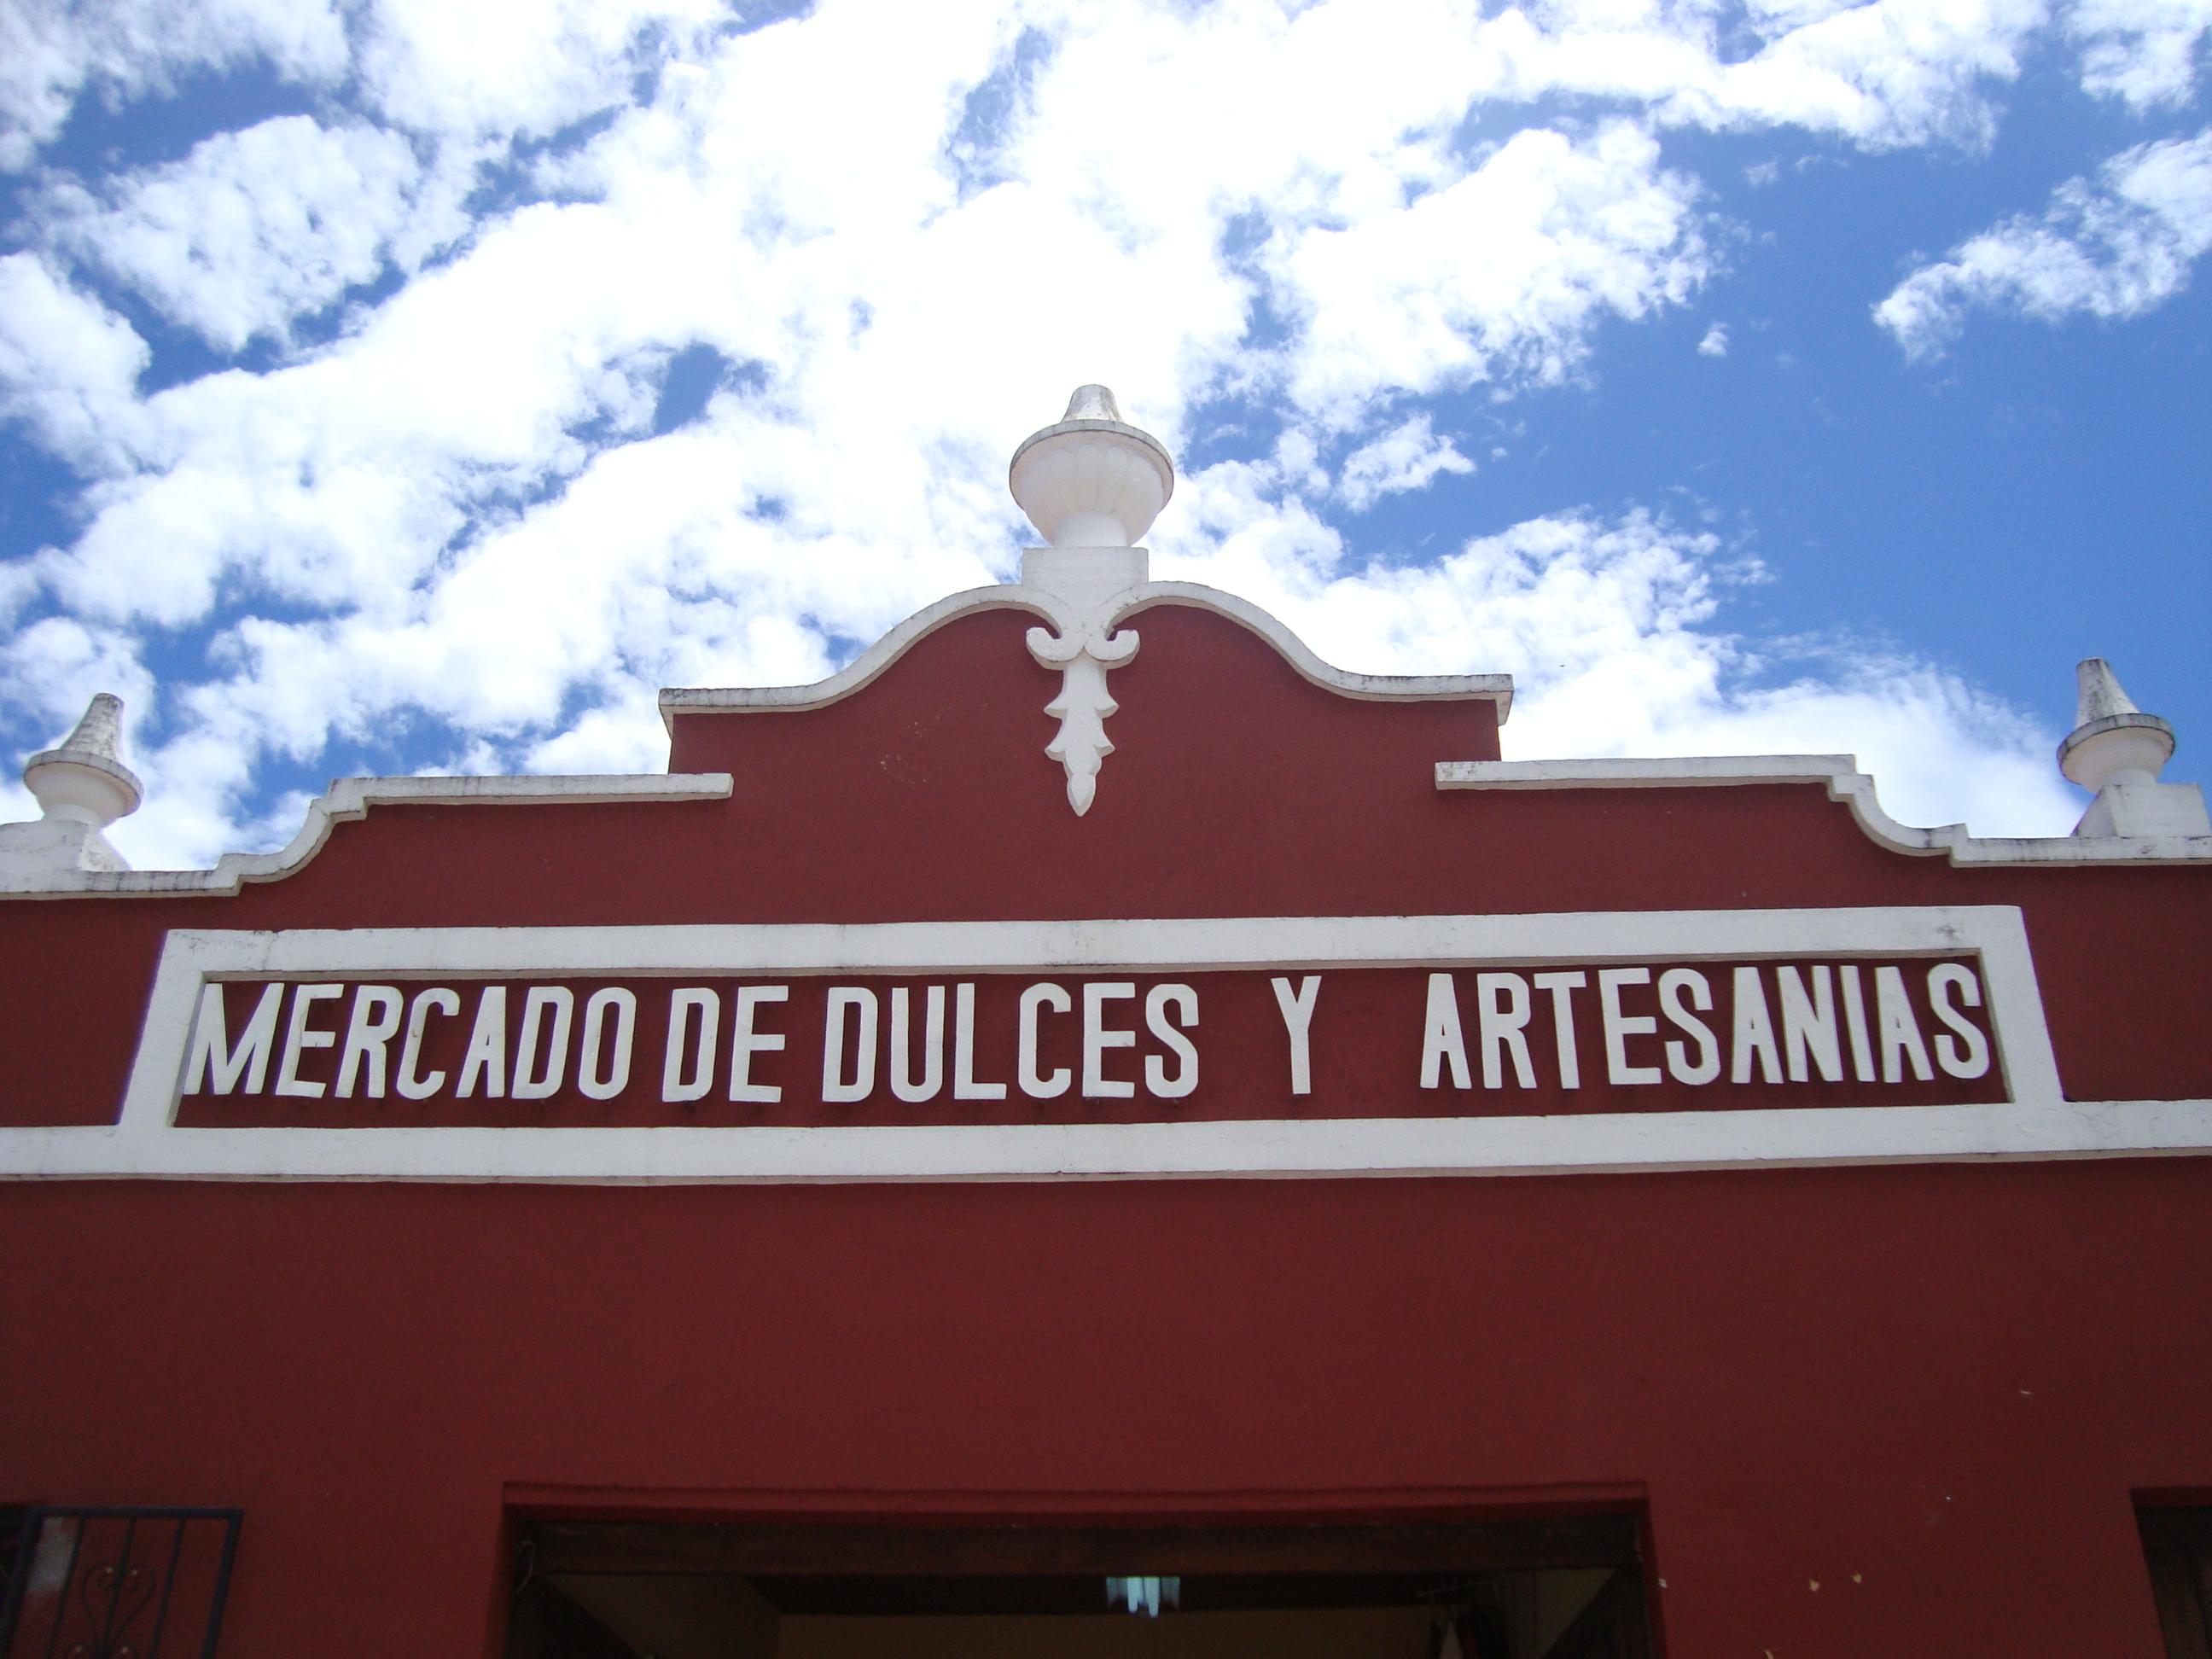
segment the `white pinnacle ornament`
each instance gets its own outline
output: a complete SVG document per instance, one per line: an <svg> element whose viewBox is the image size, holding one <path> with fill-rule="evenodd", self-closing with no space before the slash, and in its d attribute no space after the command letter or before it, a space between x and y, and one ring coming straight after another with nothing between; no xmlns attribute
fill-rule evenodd
<svg viewBox="0 0 2212 1659"><path fill-rule="evenodd" d="M40 888L56 876L127 871L129 865L100 833L112 822L137 810L143 796L140 780L120 762L122 702L110 693L94 696L83 716L60 745L33 755L24 767L23 781L40 806L44 817L33 822L0 825L0 883L19 890Z"/></svg>
<svg viewBox="0 0 2212 1659"><path fill-rule="evenodd" d="M2212 834L2201 789L2197 786L2160 783L2158 777L2175 750L2175 733L2167 720L2142 712L2129 697L2105 659L2091 657L2077 665L2077 726L2062 743L2057 753L2061 769L2069 779L2096 795L2073 833L2075 836L2166 838Z"/></svg>
<svg viewBox="0 0 2212 1659"><path fill-rule="evenodd" d="M1055 628L1030 629L1026 641L1036 662L1062 671L1061 690L1045 711L1060 722L1046 753L1063 767L1069 805L1079 817L1092 807L1103 761L1115 748L1103 726L1117 707L1107 687L1107 672L1133 659L1139 643L1136 632L1113 627L1116 603L1146 582L1147 555L1136 544L1172 494L1175 469L1159 441L1123 421L1111 390L1101 384L1077 387L1062 420L1034 434L1017 447L1010 465L1009 487L1018 505L1051 545L1024 552L1022 583L1044 600Z"/></svg>

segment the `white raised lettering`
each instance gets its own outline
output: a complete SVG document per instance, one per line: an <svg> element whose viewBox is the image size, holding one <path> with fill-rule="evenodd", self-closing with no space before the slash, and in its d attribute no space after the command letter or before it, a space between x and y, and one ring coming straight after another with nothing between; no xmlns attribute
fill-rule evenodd
<svg viewBox="0 0 2212 1659"><path fill-rule="evenodd" d="M1516 1084L1523 1089L1535 1087L1532 1060L1525 1032L1531 1013L1528 988L1522 975L1495 970L1477 975L1479 1028L1483 1086L1492 1091L1503 1085L1503 1055L1510 1054Z"/></svg>
<svg viewBox="0 0 2212 1659"><path fill-rule="evenodd" d="M1631 1066L1626 1051L1626 1039L1632 1036L1656 1035L1657 1024L1656 1016L1626 1016L1620 1005L1620 992L1624 986L1649 984L1652 976L1648 968L1620 968L1599 970L1601 1021L1606 1048L1608 1081L1616 1085L1648 1085L1659 1083L1663 1078L1660 1067Z"/></svg>
<svg viewBox="0 0 2212 1659"><path fill-rule="evenodd" d="M680 988L672 992L660 1098L665 1103L687 1102L702 1098L711 1086L720 1013L720 999L707 988ZM690 1076L684 1075L688 1057Z"/></svg>
<svg viewBox="0 0 2212 1659"><path fill-rule="evenodd" d="M1936 963L1929 973L1930 1004L1936 1018L1949 1029L1949 1033L1938 1033L1933 1040L1936 1061L1948 1074L1965 1080L1983 1077L1990 1069L1990 1054L1987 1038L1953 1001L1953 994L1967 1006L1979 1006L1983 1000L1977 979L1972 969L1955 963Z"/></svg>
<svg viewBox="0 0 2212 1659"><path fill-rule="evenodd" d="M1087 1098L1133 1098L1136 1086L1131 1082L1107 1079L1103 1073L1107 1050L1134 1047L1135 1030L1106 1026L1104 1023L1106 1002L1134 999L1136 988L1133 981L1092 981L1083 987L1082 1093Z"/></svg>
<svg viewBox="0 0 2212 1659"><path fill-rule="evenodd" d="M1310 1032L1321 982L1320 975L1304 975L1295 991L1289 978L1277 975L1271 980L1273 993L1285 1028L1289 1045L1291 1094L1302 1097L1311 1093Z"/></svg>
<svg viewBox="0 0 2212 1659"><path fill-rule="evenodd" d="M1842 1062L1830 970L1825 964L1811 968L1812 990L1809 996L1797 968L1784 964L1776 970L1788 1078L1795 1083L1809 1080L1808 1054L1825 1081L1842 1080Z"/></svg>
<svg viewBox="0 0 2212 1659"><path fill-rule="evenodd" d="M1902 1060L1909 1058L1915 1079L1931 1081L1934 1074L1900 969L1891 963L1875 969L1876 1013L1883 1081L1895 1084L1902 1079Z"/></svg>
<svg viewBox="0 0 2212 1659"><path fill-rule="evenodd" d="M184 1093L199 1094L212 1072L213 1093L229 1094L243 1081L249 1095L263 1091L283 987L276 981L267 985L234 1048L228 1040L223 983L212 981L203 988Z"/></svg>
<svg viewBox="0 0 2212 1659"><path fill-rule="evenodd" d="M838 987L830 988L827 997L822 1095L824 1103L848 1103L864 1100L874 1088L878 1002L873 992L863 988ZM843 1073L848 1010L854 1014L853 1077L848 1082Z"/></svg>
<svg viewBox="0 0 2212 1659"><path fill-rule="evenodd" d="M395 986L363 984L356 988L334 1091L339 1097L351 1097L365 1063L367 1073L365 1095L374 1100L385 1096L388 1044L397 1033L406 1006L404 998ZM373 1008L377 1011L374 1018L368 1012Z"/></svg>
<svg viewBox="0 0 2212 1659"><path fill-rule="evenodd" d="M1855 1078L1861 1082L1872 1082L1876 1075L1860 968L1850 963L1838 969Z"/></svg>
<svg viewBox="0 0 2212 1659"><path fill-rule="evenodd" d="M1074 1003L1064 988L1052 982L1041 982L1026 987L1019 1000L1018 1054L1018 1084L1025 1094L1034 1098L1053 1098L1066 1093L1073 1083L1072 1073L1066 1067L1054 1067L1048 1074L1037 1072L1038 1046L1037 1020L1040 1009L1048 1006L1061 1015L1071 1012Z"/></svg>
<svg viewBox="0 0 2212 1659"><path fill-rule="evenodd" d="M1185 983L1161 983L1152 988L1146 999L1146 1023L1152 1036L1176 1056L1177 1067L1171 1074L1161 1055L1149 1054L1145 1059L1146 1085L1150 1094L1159 1098L1183 1098L1194 1092L1198 1084L1199 1063L1196 1048L1182 1031L1199 1024L1198 1000L1194 988ZM1176 1010L1176 1023L1170 1023L1167 1015L1171 1006Z"/></svg>
<svg viewBox="0 0 2212 1659"><path fill-rule="evenodd" d="M781 1085L753 1083L750 1074L752 1057L757 1053L781 1051L787 1047L784 1035L757 1030L758 1005L786 1003L789 996L787 985L744 985L736 990L731 1048L731 1074L727 1097L732 1103L769 1103L781 1100Z"/></svg>
<svg viewBox="0 0 2212 1659"><path fill-rule="evenodd" d="M1668 1071L1676 1081L1691 1085L1708 1085L1718 1077L1721 1066L1717 1043L1711 1029L1690 1010L1709 1012L1712 1006L1712 993L1704 973L1684 967L1663 970L1657 983L1662 1010L1671 1023L1695 1040L1698 1058L1692 1062L1686 1044L1675 1038L1664 1044Z"/></svg>
<svg viewBox="0 0 2212 1659"><path fill-rule="evenodd" d="M1784 1072L1769 1007L1758 968L1746 964L1734 969L1733 1028L1730 1073L1731 1083L1741 1084L1751 1080L1751 1061L1756 1054L1764 1082L1778 1083L1783 1080Z"/></svg>
<svg viewBox="0 0 2212 1659"><path fill-rule="evenodd" d="M457 992L444 987L430 987L416 993L410 1007L395 1085L398 1093L405 1099L416 1100L428 1098L444 1086L447 1074L440 1069L425 1075L419 1074L419 1063L428 1018L434 1010L450 1018L459 1016L460 1003Z"/></svg>
<svg viewBox="0 0 2212 1659"><path fill-rule="evenodd" d="M531 987L526 994L514 1063L512 1097L517 1099L548 1098L559 1090L566 1074L568 1039L574 1016L574 994L564 986ZM544 1069L541 1074L537 1068L540 1032L548 1010L552 1013L551 1027L546 1036Z"/></svg>
<svg viewBox="0 0 2212 1659"><path fill-rule="evenodd" d="M483 989L455 1096L465 1098L472 1095L479 1078L483 1078L487 1098L501 1098L506 1096L506 988L490 986Z"/></svg>
<svg viewBox="0 0 2212 1659"><path fill-rule="evenodd" d="M624 988L611 987L596 991L586 1001L582 1022L578 1064L578 1090L587 1097L597 1100L613 1099L627 1087L631 1068L636 1007L635 994ZM608 1047L606 1030L609 1012L613 1015L611 1053L602 1055ZM603 1056L608 1063L601 1068Z"/></svg>
<svg viewBox="0 0 2212 1659"><path fill-rule="evenodd" d="M1008 1091L1006 1084L978 1081L974 1078L975 985L972 982L960 982L955 988L953 1098L963 1101L1005 1099Z"/></svg>
<svg viewBox="0 0 2212 1659"><path fill-rule="evenodd" d="M319 1097L325 1093L325 1084L301 1079L297 1069L305 1051L333 1047L337 1038L335 1031L316 1030L308 1026L314 1003L338 999L345 990L342 984L324 982L295 987L290 1018L288 1023L278 1078L273 1092L280 1097Z"/></svg>
<svg viewBox="0 0 2212 1659"><path fill-rule="evenodd" d="M904 986L894 988L890 994L890 1077L893 1094L902 1102L916 1103L933 1098L943 1085L945 997L943 985L926 987L922 1073L918 1081L911 1073L909 988Z"/></svg>
<svg viewBox="0 0 2212 1659"><path fill-rule="evenodd" d="M1540 973L1532 976L1534 986L1550 995L1561 1086L1570 1090L1579 1088L1579 1066L1571 992L1586 987L1586 976L1582 971Z"/></svg>
<svg viewBox="0 0 2212 1659"><path fill-rule="evenodd" d="M1449 1064L1453 1087L1464 1090L1472 1087L1453 978L1449 973L1431 973L1428 977L1419 1086L1425 1089L1438 1088L1444 1065Z"/></svg>

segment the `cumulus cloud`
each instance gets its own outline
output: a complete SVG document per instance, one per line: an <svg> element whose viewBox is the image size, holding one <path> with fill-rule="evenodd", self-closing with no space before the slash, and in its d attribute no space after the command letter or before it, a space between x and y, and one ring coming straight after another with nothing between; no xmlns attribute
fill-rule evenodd
<svg viewBox="0 0 2212 1659"><path fill-rule="evenodd" d="M0 258L0 414L26 424L48 451L90 475L110 471L124 463L124 430L136 420L134 385L151 358L148 347L130 325L96 300L60 279L45 262L30 253Z"/></svg>
<svg viewBox="0 0 2212 1659"><path fill-rule="evenodd" d="M2212 28L2212 0L2078 0L2068 13L2068 28L2082 52L2082 82L2093 92L2120 98L2138 110L2182 102L2195 90L2199 43Z"/></svg>
<svg viewBox="0 0 2212 1659"><path fill-rule="evenodd" d="M189 70L223 70L252 62L290 80L319 83L343 75L349 60L345 29L339 7L312 0L122 0L89 6L68 0L13 0L0 10L0 168L19 168L62 130L80 95L94 90L117 102L169 89Z"/></svg>
<svg viewBox="0 0 2212 1659"><path fill-rule="evenodd" d="M411 146L397 134L356 123L329 130L305 116L289 116L207 139L179 162L119 178L95 194L72 180L51 190L41 215L49 237L137 290L167 316L233 353L257 335L285 336L293 318L320 309L380 272L391 241L406 220L422 171Z"/></svg>
<svg viewBox="0 0 2212 1659"><path fill-rule="evenodd" d="M1349 556L1338 534L1310 516L1271 507L1269 467L1218 466L1194 478L1188 528L1162 543L1164 573L1232 588L1273 610L1331 662L1371 672L1464 672L1475 665L1514 675L1517 696L1503 741L1510 757L1850 753L1876 777L1886 810L1908 823L1963 821L1987 834L2063 835L2081 809L2050 762L2051 736L2031 719L1931 664L1889 652L1831 644L1795 659L1778 659L1714 625L1729 589L1759 572L1710 532L1688 531L1652 514L1554 515L1522 523L1419 567L1371 565Z"/></svg>
<svg viewBox="0 0 2212 1659"><path fill-rule="evenodd" d="M1729 332L1725 324L1715 322L1701 338L1697 348L1698 355L1711 357L1722 357L1727 356L1729 347Z"/></svg>
<svg viewBox="0 0 2212 1659"><path fill-rule="evenodd" d="M2041 216L2019 216L1964 242L1944 260L1917 269L1875 308L1875 318L1913 359L1940 355L1974 308L2010 311L2050 323L2078 313L2108 319L2132 316L2162 304L2187 285L2193 263L2212 246L2212 128L2193 137L2140 144L2106 161L2094 179L2078 178L2061 185Z"/></svg>
<svg viewBox="0 0 2212 1659"><path fill-rule="evenodd" d="M26 747L100 674L131 696L150 805L114 837L141 864L192 862L289 836L303 768L643 769L661 761L657 685L811 680L928 599L1008 574L1023 533L1002 483L1008 449L1083 380L1111 378L1132 416L1182 450L1227 411L1267 435L1189 476L1156 534L1162 568L1250 594L1352 667L1519 673L1515 751L1850 748L1856 730L1893 734L1897 772L2000 826L2051 823L2051 791L2007 772L2026 729L1932 667L1842 656L1780 678L1723 626L1732 550L1638 513L1548 514L1419 566L1350 550L1345 519L1473 468L1425 401L1472 389L1500 402L1601 372L1601 331L1678 308L1715 281L1732 234L1670 147L1680 127L1796 131L1862 146L1978 142L2043 9L2034 0L1760 0L1740 11L1577 0L1486 12L1464 0L1223 7L1049 0L828 1L778 21L695 0L365 0L338 13L263 0L13 8L25 52L0 52L0 97L20 161L62 129L73 98L150 98L196 68L252 65L318 89L317 110L208 137L185 155L113 178L34 179L32 251L0 261L0 413L86 477L69 535L15 565L1 593L21 629L1 659ZM252 368L152 376L141 305L225 353L271 342ZM655 429L664 377L683 353L722 366L704 409L678 431Z"/></svg>
<svg viewBox="0 0 2212 1659"><path fill-rule="evenodd" d="M1337 491L1351 511L1361 513L1385 495L1425 489L1441 474L1473 472L1475 464L1461 453L1449 437L1439 438L1433 433L1431 417L1425 413L1413 416L1355 451L1343 463Z"/></svg>
<svg viewBox="0 0 2212 1659"><path fill-rule="evenodd" d="M629 100L635 77L671 58L690 52L735 20L717 0L380 0L362 9L358 67L367 99L386 118L415 130L459 134L543 135Z"/></svg>
<svg viewBox="0 0 2212 1659"><path fill-rule="evenodd" d="M1593 324L1604 314L1633 318L1688 296L1709 268L1692 216L1695 185L1660 168L1658 145L1646 131L1617 122L1583 143L1544 129L1521 131L1468 174L1401 207L1392 206L1344 228L1316 228L1296 239L1278 266L1279 287L1304 323L1289 390L1301 405L1341 423L1382 390L1425 392L1502 378L1556 385L1582 361Z"/></svg>

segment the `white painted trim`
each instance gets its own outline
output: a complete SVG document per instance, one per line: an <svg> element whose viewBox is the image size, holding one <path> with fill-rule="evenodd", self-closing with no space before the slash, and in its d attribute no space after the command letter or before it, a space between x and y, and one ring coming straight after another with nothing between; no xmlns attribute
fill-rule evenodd
<svg viewBox="0 0 2212 1659"><path fill-rule="evenodd" d="M1273 615L1232 594L1198 584L1150 581L1126 590L1097 608L1072 607L1066 598L1042 587L1013 583L974 589L947 597L903 620L842 671L811 685L758 688L672 688L659 695L664 721L671 728L676 714L789 711L822 707L856 692L873 680L921 639L960 617L995 608L1020 610L1047 617L1065 629L1080 621L1077 610L1103 617L1108 627L1158 605L1177 605L1212 611L1267 639L1308 681L1346 696L1369 701L1486 700L1496 705L1501 725L1510 714L1512 678L1504 674L1392 677L1352 672L1325 663Z"/></svg>
<svg viewBox="0 0 2212 1659"><path fill-rule="evenodd" d="M134 1178L522 1182L582 1184L1517 1175L1813 1167L1875 1163L1983 1162L2188 1154L2212 1152L2212 1100L1897 1106L1498 1118L1355 1119L1016 1127L260 1129L168 1129L152 1135L108 1127L0 1129L0 1180Z"/></svg>
<svg viewBox="0 0 2212 1659"><path fill-rule="evenodd" d="M1512 676L1500 673L1455 675L1395 676L1363 673L1338 668L1321 659L1279 618L1237 595L1201 585L1157 580L1131 590L1110 608L1117 623L1162 605L1207 610L1238 623L1270 641L1308 681L1351 698L1370 701L1488 701L1494 703L1501 726L1510 717L1514 692Z"/></svg>
<svg viewBox="0 0 2212 1659"><path fill-rule="evenodd" d="M1700 787L1820 783L1832 799L1846 802L1864 833L1894 850L1922 856L1945 855L1953 865L2194 864L2212 861L2212 836L1995 838L1974 837L1962 823L1924 829L1902 825L1881 809L1873 778L1858 771L1852 756L1785 756L1446 762L1435 767L1438 790L1622 789L1658 787Z"/></svg>
<svg viewBox="0 0 2212 1659"><path fill-rule="evenodd" d="M175 930L166 942L119 1121L115 1127L0 1129L0 1176L607 1181L1001 1179L1077 1176L1516 1172L2212 1150L2212 1102L2081 1106L2063 1102L2021 913L2009 906L1466 916L1267 918L656 927L398 929L270 933ZM179 1084L202 985L210 977L638 975L1081 970L1578 963L1914 953L1978 955L2008 1103L1507 1117L988 1127L208 1129L175 1127Z"/></svg>
<svg viewBox="0 0 2212 1659"><path fill-rule="evenodd" d="M723 688L665 688L658 694L664 725L672 734L674 716L680 713L732 713L795 711L826 706L859 691L879 676L922 638L966 616L996 609L1020 610L1050 618L1056 614L1050 595L1013 584L966 590L946 597L904 618L844 668L821 681L798 686Z"/></svg>
<svg viewBox="0 0 2212 1659"><path fill-rule="evenodd" d="M84 872L42 877L35 886L0 880L0 894L29 897L236 893L246 881L271 881L295 873L320 850L336 823L360 818L378 805L578 805L727 799L733 786L729 773L709 774L343 778L333 781L325 794L309 802L301 828L285 848L272 854L225 854L211 871Z"/></svg>

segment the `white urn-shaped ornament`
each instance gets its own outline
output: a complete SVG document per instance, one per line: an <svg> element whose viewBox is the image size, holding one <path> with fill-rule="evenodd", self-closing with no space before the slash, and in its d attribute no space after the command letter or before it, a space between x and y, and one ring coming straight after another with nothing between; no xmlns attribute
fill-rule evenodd
<svg viewBox="0 0 2212 1659"><path fill-rule="evenodd" d="M1153 436L1124 422L1110 389L1096 384L1078 387L1061 421L1029 436L1013 453L1008 483L1016 501L1049 544L1056 548L1118 548L1133 546L1151 526L1172 494L1175 471L1164 448Z"/></svg>
<svg viewBox="0 0 2212 1659"><path fill-rule="evenodd" d="M2201 789L2197 786L2160 783L2159 775L2176 750L2174 728L2162 718L2142 712L2129 697L2105 659L2091 657L2077 665L2077 726L2061 744L2057 755L2063 775L2096 796L2073 833L2078 836L2193 837L2212 833Z"/></svg>
<svg viewBox="0 0 2212 1659"><path fill-rule="evenodd" d="M101 834L114 821L136 811L143 799L142 782L120 760L122 702L113 695L102 692L93 696L84 715L60 744L32 756L23 769L23 783L39 803L43 817L33 822L0 825L0 886L20 890L35 889L54 877L128 870L128 865Z"/></svg>
<svg viewBox="0 0 2212 1659"><path fill-rule="evenodd" d="M2077 665L2077 726L2062 743L2057 752L2061 770L2070 781L2095 793L2110 783L2154 784L2175 750L2174 730L2165 719L2141 712L2126 694L2106 659L2092 657Z"/></svg>
<svg viewBox="0 0 2212 1659"><path fill-rule="evenodd" d="M96 693L78 724L59 746L33 755L24 766L23 781L48 818L85 824L98 831L137 810L143 796L140 779L119 762L122 703L114 694Z"/></svg>

